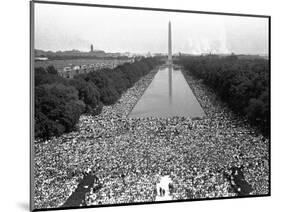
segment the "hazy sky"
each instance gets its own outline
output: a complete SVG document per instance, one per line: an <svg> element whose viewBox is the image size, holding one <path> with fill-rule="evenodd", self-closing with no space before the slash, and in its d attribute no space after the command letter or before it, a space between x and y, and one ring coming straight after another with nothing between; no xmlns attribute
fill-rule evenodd
<svg viewBox="0 0 281 212"><path fill-rule="evenodd" d="M166 53L168 46L168 21L170 20L172 24L172 46L173 52L196 53L205 53L209 52L218 53L224 53L263 54L268 53L268 19L264 18L243 17L199 14L166 12L103 8L59 5L35 4L35 49L51 50L55 51L76 49L84 51L89 51L91 43L97 49L103 50L107 52L125 52L144 53L149 52L153 53L158 52Z"/></svg>

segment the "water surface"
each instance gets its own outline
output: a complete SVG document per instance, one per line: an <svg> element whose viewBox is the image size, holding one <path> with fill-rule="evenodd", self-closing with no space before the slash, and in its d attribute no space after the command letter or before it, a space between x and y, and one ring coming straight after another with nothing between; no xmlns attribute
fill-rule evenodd
<svg viewBox="0 0 281 212"><path fill-rule="evenodd" d="M165 118L174 116L196 118L205 116L204 112L185 79L181 71L182 70L175 70L172 68L165 67L160 69L155 76L151 83L137 103L129 115L130 118L134 118L141 117L139 118L152 117L161 117Z"/></svg>

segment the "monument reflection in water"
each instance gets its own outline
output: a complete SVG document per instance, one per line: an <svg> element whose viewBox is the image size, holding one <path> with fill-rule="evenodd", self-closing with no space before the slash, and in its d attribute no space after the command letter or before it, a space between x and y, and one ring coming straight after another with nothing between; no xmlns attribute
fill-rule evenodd
<svg viewBox="0 0 281 212"><path fill-rule="evenodd" d="M171 100L172 96L172 63L173 65L172 58L172 42L171 38L172 36L171 27L171 23L169 20L168 29L168 58L167 62L169 71L169 96Z"/></svg>
<svg viewBox="0 0 281 212"><path fill-rule="evenodd" d="M196 118L205 116L204 112L185 79L181 71L182 70L175 70L171 67L162 67L157 73L151 83L137 103L129 115L129 118L161 117L165 118L174 116Z"/></svg>
<svg viewBox="0 0 281 212"><path fill-rule="evenodd" d="M172 53L171 28L171 24L169 21L168 28L168 56L167 63L166 67L161 67L149 86L135 106L129 115L130 118L160 117L175 117L173 116L194 118L201 117L205 116L205 114L184 77L181 70L173 70Z"/></svg>

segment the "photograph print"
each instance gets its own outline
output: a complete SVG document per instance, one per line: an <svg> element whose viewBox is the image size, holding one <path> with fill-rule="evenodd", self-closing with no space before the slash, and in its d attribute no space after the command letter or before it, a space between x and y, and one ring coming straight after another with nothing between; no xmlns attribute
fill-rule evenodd
<svg viewBox="0 0 281 212"><path fill-rule="evenodd" d="M31 210L63 209L202 200L245 197L261 197L270 195L270 17L262 15L235 14L116 6L30 1L31 21L31 159Z"/></svg>

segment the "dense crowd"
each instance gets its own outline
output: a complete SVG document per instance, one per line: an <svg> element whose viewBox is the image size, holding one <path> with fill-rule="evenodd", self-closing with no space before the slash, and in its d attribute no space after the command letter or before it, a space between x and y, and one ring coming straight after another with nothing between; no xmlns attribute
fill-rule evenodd
<svg viewBox="0 0 281 212"><path fill-rule="evenodd" d="M246 120L232 114L228 107L219 100L212 91L197 80L185 73L185 77L206 114L206 118L193 120L181 117L165 118L126 118L155 75L156 69L144 77L124 93L118 102L113 105L103 107L101 114L94 116L81 115L78 130L44 142L35 144L35 208L61 207L83 178L83 173L90 170L98 179L99 189L93 189L98 185L93 185L89 192L85 194L85 205L111 204L155 201L156 193L156 185L159 181L161 176L168 175L172 180L171 190L170 194L174 200L185 199L223 197L238 196L237 192L233 189L230 181L225 177L225 173L230 173L233 167L239 167L243 172L246 181L251 186L252 190L248 195L260 195L269 193L268 182L269 173L268 160L268 150L269 140L248 125Z"/></svg>

